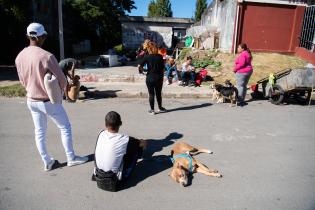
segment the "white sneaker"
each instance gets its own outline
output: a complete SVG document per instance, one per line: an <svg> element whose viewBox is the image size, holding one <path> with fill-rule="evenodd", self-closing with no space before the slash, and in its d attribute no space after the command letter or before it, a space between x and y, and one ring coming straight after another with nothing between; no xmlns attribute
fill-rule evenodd
<svg viewBox="0 0 315 210"><path fill-rule="evenodd" d="M55 161L52 157L50 161L47 165L44 166L44 171L48 171L52 170L53 165L55 164L56 160Z"/></svg>
<svg viewBox="0 0 315 210"><path fill-rule="evenodd" d="M88 157L86 156L83 157L79 156L75 156L73 160L68 160L67 162L67 166L69 166L69 167L77 165L82 164L88 161Z"/></svg>

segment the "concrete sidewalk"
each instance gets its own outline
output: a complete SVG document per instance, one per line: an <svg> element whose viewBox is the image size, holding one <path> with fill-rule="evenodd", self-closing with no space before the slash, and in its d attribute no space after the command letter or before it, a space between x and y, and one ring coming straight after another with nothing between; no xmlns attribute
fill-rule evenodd
<svg viewBox="0 0 315 210"><path fill-rule="evenodd" d="M81 97L88 96L86 97L106 98L111 97L134 98L148 98L148 91L145 82L139 83L117 82L82 82L81 84L87 87L89 91L87 92L80 92ZM168 85L164 83L162 91L163 98L210 98L211 94L211 90L208 86L194 87L183 87L176 84Z"/></svg>
<svg viewBox="0 0 315 210"><path fill-rule="evenodd" d="M122 66L120 67L103 68L93 69L80 69L76 72L81 78L81 84L87 87L92 97L123 97L127 98L142 97L148 97L148 92L145 83L146 75L139 75L137 67L133 66ZM179 86L177 82L172 83L174 84L168 85L165 81L162 92L164 98L208 98L212 95L208 85L206 85L199 87L185 87Z"/></svg>

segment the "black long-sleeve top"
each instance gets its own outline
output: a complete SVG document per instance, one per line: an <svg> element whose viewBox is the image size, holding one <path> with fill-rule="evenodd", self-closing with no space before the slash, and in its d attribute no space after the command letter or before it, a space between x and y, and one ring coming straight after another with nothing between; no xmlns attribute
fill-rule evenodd
<svg viewBox="0 0 315 210"><path fill-rule="evenodd" d="M146 63L148 67L147 78L148 79L153 81L163 79L164 74L164 70L165 66L164 65L164 61L162 55L158 54L149 54L151 55L147 55L141 60L140 65L142 68Z"/></svg>

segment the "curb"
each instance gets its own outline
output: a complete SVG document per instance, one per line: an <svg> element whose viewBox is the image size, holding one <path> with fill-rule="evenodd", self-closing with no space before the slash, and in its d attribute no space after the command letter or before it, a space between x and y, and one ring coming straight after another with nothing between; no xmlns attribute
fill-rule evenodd
<svg viewBox="0 0 315 210"><path fill-rule="evenodd" d="M118 91L101 91L95 90L97 91L92 91L80 92L80 96L78 97L81 99L98 98L144 98L148 98L148 94L147 92L137 91L132 92ZM211 99L211 94L187 93L162 93L162 97L165 98L179 98L177 99L183 98L181 99L192 98L198 99L207 98Z"/></svg>

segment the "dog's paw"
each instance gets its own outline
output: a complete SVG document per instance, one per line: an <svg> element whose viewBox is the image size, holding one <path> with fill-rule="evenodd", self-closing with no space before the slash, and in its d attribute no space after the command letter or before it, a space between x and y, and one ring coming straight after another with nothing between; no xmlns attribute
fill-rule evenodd
<svg viewBox="0 0 315 210"><path fill-rule="evenodd" d="M222 178L224 176L218 173L216 176L218 178Z"/></svg>
<svg viewBox="0 0 315 210"><path fill-rule="evenodd" d="M209 154L213 154L213 152L209 150L208 153Z"/></svg>

